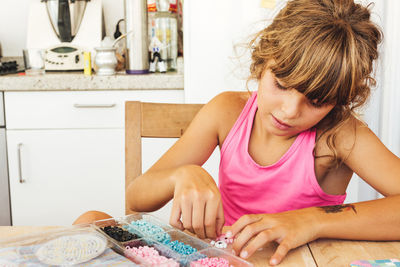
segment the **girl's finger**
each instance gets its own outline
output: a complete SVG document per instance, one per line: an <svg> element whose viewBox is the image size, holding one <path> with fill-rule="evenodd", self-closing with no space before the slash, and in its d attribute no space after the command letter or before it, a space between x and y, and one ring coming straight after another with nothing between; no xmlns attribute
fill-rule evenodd
<svg viewBox="0 0 400 267"><path fill-rule="evenodd" d="M233 248L237 253L241 251L242 249L247 243L252 238L261 232L265 230L270 228L271 227L265 223L267 222L258 220L253 220L253 222L248 224L242 229L240 233L236 235L235 240L234 238Z"/></svg>
<svg viewBox="0 0 400 267"><path fill-rule="evenodd" d="M199 238L203 239L205 238L204 219L205 207L206 203L202 201L198 200L193 203L193 208L192 213L193 211L192 223L192 227L194 231L194 232Z"/></svg>
<svg viewBox="0 0 400 267"><path fill-rule="evenodd" d="M222 233L222 229L225 223L224 211L223 210L222 202L219 202L218 208L217 210L216 227L216 233L219 237Z"/></svg>
<svg viewBox="0 0 400 267"><path fill-rule="evenodd" d="M256 235L256 237L250 241L248 243L239 253L240 257L245 258L247 258L251 256L258 249L262 247L269 242L279 239L281 237L281 233L280 233L275 229L268 229L263 231L262 231Z"/></svg>
<svg viewBox="0 0 400 267"><path fill-rule="evenodd" d="M214 239L217 237L216 232L216 225L218 213L218 210L219 202L215 201L209 201L206 203L205 212L205 216L204 221L206 236L208 238Z"/></svg>
<svg viewBox="0 0 400 267"><path fill-rule="evenodd" d="M183 227L193 233L194 233L192 226L192 201L182 200L181 199L180 203L182 215L182 219Z"/></svg>
<svg viewBox="0 0 400 267"><path fill-rule="evenodd" d="M185 230L184 229L183 225L180 219L181 217L181 211L180 207L179 202L174 199L173 202L170 218L170 222L169 220L170 225L177 228L181 230Z"/></svg>
<svg viewBox="0 0 400 267"><path fill-rule="evenodd" d="M287 254L290 249L292 249L292 246L290 246L289 242L285 242L285 239L278 247L274 254L273 255L270 260L270 265L276 265L280 263Z"/></svg>
<svg viewBox="0 0 400 267"><path fill-rule="evenodd" d="M240 232L248 225L256 222L262 219L261 218L261 217L256 214L249 214L241 217L232 225L230 230L227 232L228 236L229 237L233 237L237 235Z"/></svg>

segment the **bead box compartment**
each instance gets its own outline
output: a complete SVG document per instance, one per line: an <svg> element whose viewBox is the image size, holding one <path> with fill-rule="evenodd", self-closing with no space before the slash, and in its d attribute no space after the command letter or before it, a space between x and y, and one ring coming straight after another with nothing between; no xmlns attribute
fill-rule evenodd
<svg viewBox="0 0 400 267"><path fill-rule="evenodd" d="M131 233L125 229L127 224L125 223L124 218L124 217L120 218L114 218L102 220L97 221L93 222L93 226L101 233L106 235L114 241L120 246L119 242L124 242L140 238L140 237ZM120 229L121 233L120 235L114 235L109 232L113 232L111 231L107 231L107 228L118 229ZM128 238L126 238L128 232L131 236Z"/></svg>
<svg viewBox="0 0 400 267"><path fill-rule="evenodd" d="M162 243L170 239L170 237L167 232L174 228L161 222L160 220L153 216L148 214L140 213L141 214L127 215L124 220L126 224L122 226L123 228L136 235L140 237L146 237L151 238Z"/></svg>
<svg viewBox="0 0 400 267"><path fill-rule="evenodd" d="M125 254L125 256L129 258L136 263L140 264L140 266L155 266L150 264L149 264L145 261L139 257L135 256L129 256L127 252L127 247L131 248L135 247L136 248L147 246L148 247L153 248L158 252L160 256L163 256L169 259L171 259L178 263L180 262L180 255L174 251L170 249L164 245L156 241L149 238L142 238L123 243ZM157 264L157 266L170 266L168 265L170 264L167 263L163 264ZM181 266L181 264L178 265Z"/></svg>
<svg viewBox="0 0 400 267"><path fill-rule="evenodd" d="M154 216L150 214L144 213L137 213L139 214L134 214L128 215L122 218L121 218L124 223L130 224L133 222L137 221L142 220L146 221L154 225L161 227L164 231L168 231L174 229L173 227L162 222L161 220Z"/></svg>
<svg viewBox="0 0 400 267"><path fill-rule="evenodd" d="M198 251L211 247L209 246L211 245L203 241L202 240L192 236L181 231L176 229L174 229L166 232L171 236L171 242L176 241L182 242L185 244L190 246Z"/></svg>
<svg viewBox="0 0 400 267"><path fill-rule="evenodd" d="M203 255L204 255L209 258L215 258L213 257L226 259L229 263L230 266L251 267L254 265L232 254L220 249L212 247L209 247L198 252ZM194 262L196 261L191 261L188 267L201 267L201 265L195 265Z"/></svg>

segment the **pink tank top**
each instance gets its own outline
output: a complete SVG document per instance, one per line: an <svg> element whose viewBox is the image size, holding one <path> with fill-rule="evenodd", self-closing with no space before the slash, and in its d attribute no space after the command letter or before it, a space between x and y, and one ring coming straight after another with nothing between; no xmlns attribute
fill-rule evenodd
<svg viewBox="0 0 400 267"><path fill-rule="evenodd" d="M221 158L219 170L219 186L222 199L226 225L231 225L244 214L274 213L314 206L321 206L342 204L347 195L329 195L322 190L317 181L314 170L314 162L313 149L315 144L316 130L308 130L300 133L286 153L275 163L269 166L259 166L252 158L248 152L248 146L254 118L257 110L257 95L255 91L246 104L239 117L230 131L221 148Z"/></svg>

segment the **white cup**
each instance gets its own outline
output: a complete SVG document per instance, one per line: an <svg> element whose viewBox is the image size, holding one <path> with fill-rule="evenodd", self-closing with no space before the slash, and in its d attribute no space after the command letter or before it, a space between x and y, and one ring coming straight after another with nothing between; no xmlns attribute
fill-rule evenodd
<svg viewBox="0 0 400 267"><path fill-rule="evenodd" d="M25 71L26 75L41 75L45 73L45 50L43 49L34 49L30 48L28 49L23 49L23 56L25 67Z"/></svg>
<svg viewBox="0 0 400 267"><path fill-rule="evenodd" d="M116 73L117 59L115 53L117 48L113 47L98 47L96 48L95 49L96 53L95 58L95 63L98 69L97 68L96 74L99 75L105 76L109 75L113 75Z"/></svg>

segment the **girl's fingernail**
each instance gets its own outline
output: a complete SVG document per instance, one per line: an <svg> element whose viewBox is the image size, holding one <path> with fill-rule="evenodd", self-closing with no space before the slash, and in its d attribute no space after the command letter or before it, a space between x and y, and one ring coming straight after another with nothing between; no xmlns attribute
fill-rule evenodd
<svg viewBox="0 0 400 267"><path fill-rule="evenodd" d="M226 232L225 236L228 238L231 238L232 237L232 233L233 232L230 231Z"/></svg>
<svg viewBox="0 0 400 267"><path fill-rule="evenodd" d="M272 265L276 265L278 263L276 259L271 259L270 264Z"/></svg>
<svg viewBox="0 0 400 267"><path fill-rule="evenodd" d="M232 248L232 254L235 255L236 255L235 249L234 251Z"/></svg>
<svg viewBox="0 0 400 267"><path fill-rule="evenodd" d="M240 257L245 258L247 258L248 254L247 251L243 251L240 253Z"/></svg>

